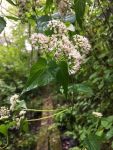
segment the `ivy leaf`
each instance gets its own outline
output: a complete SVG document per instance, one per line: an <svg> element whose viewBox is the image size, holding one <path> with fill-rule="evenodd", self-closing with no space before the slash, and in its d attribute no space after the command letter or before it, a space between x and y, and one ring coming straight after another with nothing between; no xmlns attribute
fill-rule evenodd
<svg viewBox="0 0 113 150"><path fill-rule="evenodd" d="M0 17L0 33L3 31L6 26L6 22L3 17Z"/></svg>
<svg viewBox="0 0 113 150"><path fill-rule="evenodd" d="M80 27L82 28L82 24L85 11L86 4L86 0L74 0L74 6L76 15L76 19Z"/></svg>

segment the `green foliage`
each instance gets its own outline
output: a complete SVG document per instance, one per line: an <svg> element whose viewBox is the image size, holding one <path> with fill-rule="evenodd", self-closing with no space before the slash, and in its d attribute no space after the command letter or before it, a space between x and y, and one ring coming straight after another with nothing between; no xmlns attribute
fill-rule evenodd
<svg viewBox="0 0 113 150"><path fill-rule="evenodd" d="M61 61L59 64L59 68L57 73L56 76L56 80L63 86L64 92L64 93L66 96L67 98L68 91L69 77L68 70L68 66L66 62L65 61Z"/></svg>
<svg viewBox="0 0 113 150"><path fill-rule="evenodd" d="M93 95L94 93L93 94L93 90L90 84L89 86L87 83L82 83L78 84L73 84L69 86L69 93L81 94L86 96L90 96L89 97Z"/></svg>
<svg viewBox="0 0 113 150"><path fill-rule="evenodd" d="M80 26L81 28L82 26L83 18L85 13L86 3L87 0L74 0L74 8L76 15L76 19L78 23Z"/></svg>
<svg viewBox="0 0 113 150"><path fill-rule="evenodd" d="M110 0L108 1L102 1L78 0L74 0L73 10L71 10L75 12L77 22L81 29L75 26L75 30L71 25L68 29L74 33L70 33L70 38L72 34L78 34L78 32L88 37L92 46L92 51L85 63L75 75L69 77L68 70L68 63L64 61L59 62L49 56L50 57L39 58L36 64L33 65L30 72L30 76L23 92L31 90L37 87L44 86L51 83L58 84L62 88L63 86L63 91L67 98L61 103L66 105L60 109L66 109L65 113L60 114L55 117L56 123L60 128L65 127L65 134L70 135L79 142L75 149L80 149L85 147L89 150L100 150L102 144L105 150L104 145L107 145L107 150L111 146L113 149L113 143L111 143L113 136L113 118L112 116L113 112L112 108L113 100L113 57L112 49L113 45L113 36L112 32L113 24L113 10L112 8L113 4ZM26 37L21 37L22 33L24 33L24 28L23 31L19 33L15 32L14 34L15 36L16 46L12 45L12 44L8 47L4 46L0 46L0 77L1 75L0 83L0 87L1 97L7 96L16 91L14 86L12 82L16 83L16 90L19 85L21 90L25 81L27 72L26 68L26 61L27 55L22 51L25 49L24 44ZM51 17L47 16L51 13L56 11L56 7L53 0L46 0L46 3L40 4L39 7L35 6L31 3L31 6L28 7L30 11L29 12L24 10L23 14L23 18L20 18L20 20L27 22L32 26L30 32L34 31L34 22L36 22L36 18L39 17L38 22L38 31L44 32L44 27L46 27L46 24ZM19 142L20 149L27 149L26 146L28 143L29 139ZM7 134L7 126L4 125L0 125L0 133L6 136ZM1 33L6 25L4 18L0 17L0 31ZM103 114L102 118L93 116L92 112L99 112ZM23 123L22 131L27 132L28 123L24 122ZM7 0L10 4L14 6L16 5L15 1ZM17 21L17 18L10 16L5 16L8 18ZM49 35L52 33L45 33ZM61 100L59 97L59 104ZM30 138L31 144L33 142ZM61 91L58 88L57 91ZM99 140L103 138L103 141ZM9 149L13 149L10 146ZM23 144L21 147L21 142Z"/></svg>
<svg viewBox="0 0 113 150"><path fill-rule="evenodd" d="M25 92L40 86L43 86L49 84L53 79L53 78L50 72L49 71L49 67L47 63L46 59L42 58L40 58L36 64L32 66L34 67L31 68L30 75L30 76L28 80L24 91L22 92Z"/></svg>
<svg viewBox="0 0 113 150"><path fill-rule="evenodd" d="M6 22L3 17L0 17L0 33L3 31L6 26Z"/></svg>
<svg viewBox="0 0 113 150"><path fill-rule="evenodd" d="M9 135L8 134L8 129L7 125L3 124L4 125L0 125L0 133L1 133L5 136Z"/></svg>
<svg viewBox="0 0 113 150"><path fill-rule="evenodd" d="M53 1L54 0L46 0L45 12L48 13L49 13L52 7Z"/></svg>
<svg viewBox="0 0 113 150"><path fill-rule="evenodd" d="M68 67L66 62L62 61L58 63L55 62L55 59L53 62L51 59L46 60L45 58L39 58L39 59L36 64L33 65L30 72L30 76L28 80L24 90L23 89L23 93L31 90L38 87L47 85L48 84L52 82L53 81L58 83L63 87L65 96L67 97L68 87L69 80Z"/></svg>
<svg viewBox="0 0 113 150"><path fill-rule="evenodd" d="M20 20L16 17L10 16L4 16L7 17L9 19L16 21Z"/></svg>
<svg viewBox="0 0 113 150"><path fill-rule="evenodd" d="M87 149L90 150L100 150L101 141L99 137L95 135L90 135L85 139L85 143L87 144Z"/></svg>

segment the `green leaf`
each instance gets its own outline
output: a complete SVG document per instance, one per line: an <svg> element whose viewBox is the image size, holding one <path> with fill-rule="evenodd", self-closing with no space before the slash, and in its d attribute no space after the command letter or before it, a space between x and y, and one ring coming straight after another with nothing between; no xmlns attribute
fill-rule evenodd
<svg viewBox="0 0 113 150"><path fill-rule="evenodd" d="M25 91L29 91L40 86L44 86L51 82L53 79L53 77L50 71L49 72L49 67L46 60L44 58L40 58L37 63L32 66L34 67L32 67L30 72L30 76L25 87L24 91L21 93L27 92Z"/></svg>
<svg viewBox="0 0 113 150"><path fill-rule="evenodd" d="M3 17L0 17L0 33L3 31L6 26L6 22Z"/></svg>
<svg viewBox="0 0 113 150"><path fill-rule="evenodd" d="M61 61L59 64L59 69L56 76L57 82L61 83L59 84L63 86L61 87L63 87L65 96L67 97L68 89L69 78L68 67L67 63L65 61Z"/></svg>
<svg viewBox="0 0 113 150"><path fill-rule="evenodd" d="M20 100L22 101L18 101L17 106L16 104L15 110L27 109L25 108L27 108L26 104L24 100Z"/></svg>
<svg viewBox="0 0 113 150"><path fill-rule="evenodd" d="M85 143L87 147L87 150L100 150L101 142L101 138L95 135L90 134L90 135L87 136L85 140Z"/></svg>
<svg viewBox="0 0 113 150"><path fill-rule="evenodd" d="M23 130L25 133L29 131L28 121L24 120L22 120L21 123L21 128L20 126L22 132Z"/></svg>
<svg viewBox="0 0 113 150"><path fill-rule="evenodd" d="M0 133L1 133L5 136L9 135L8 134L8 129L7 125L3 124L5 125L0 125Z"/></svg>
<svg viewBox="0 0 113 150"><path fill-rule="evenodd" d="M74 28L73 24L69 23L67 26L67 29L70 31L74 32L75 30L75 26Z"/></svg>
<svg viewBox="0 0 113 150"><path fill-rule="evenodd" d="M91 86L85 83L80 83L82 84L76 84L72 85L68 88L70 88L70 91L72 91L76 93L80 93L88 96L92 96L94 94L92 89Z"/></svg>
<svg viewBox="0 0 113 150"><path fill-rule="evenodd" d="M8 2L12 5L16 6L16 4L11 0L5 0Z"/></svg>
<svg viewBox="0 0 113 150"><path fill-rule="evenodd" d="M50 12L50 8L52 8L51 5L52 7L53 1L54 0L46 0L45 12L48 13Z"/></svg>
<svg viewBox="0 0 113 150"><path fill-rule="evenodd" d="M17 21L19 20L19 18L12 16L6 16L7 18L12 20Z"/></svg>
<svg viewBox="0 0 113 150"><path fill-rule="evenodd" d="M107 128L108 128L109 122L107 120L103 119L101 122L102 127Z"/></svg>
<svg viewBox="0 0 113 150"><path fill-rule="evenodd" d="M0 141L0 147L2 145L2 141Z"/></svg>
<svg viewBox="0 0 113 150"><path fill-rule="evenodd" d="M113 137L113 128L112 128L107 132L106 136L107 140L108 140Z"/></svg>
<svg viewBox="0 0 113 150"><path fill-rule="evenodd" d="M80 27L82 27L83 18L84 16L86 4L86 0L74 0L74 7L75 9L76 19Z"/></svg>

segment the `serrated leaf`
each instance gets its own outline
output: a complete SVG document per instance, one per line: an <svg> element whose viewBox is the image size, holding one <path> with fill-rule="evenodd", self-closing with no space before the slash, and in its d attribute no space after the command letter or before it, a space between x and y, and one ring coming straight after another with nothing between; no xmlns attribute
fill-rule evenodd
<svg viewBox="0 0 113 150"><path fill-rule="evenodd" d="M0 17L0 33L3 31L6 26L6 22L3 17Z"/></svg>

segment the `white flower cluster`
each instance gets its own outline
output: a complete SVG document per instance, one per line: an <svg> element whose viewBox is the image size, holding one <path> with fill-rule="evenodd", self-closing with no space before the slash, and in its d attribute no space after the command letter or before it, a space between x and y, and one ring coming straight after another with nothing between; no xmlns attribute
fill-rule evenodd
<svg viewBox="0 0 113 150"><path fill-rule="evenodd" d="M36 33L32 34L30 41L31 39L31 43L34 49L43 50L47 48L48 48L47 45L49 41L49 38L43 34L41 33L37 33L39 34Z"/></svg>
<svg viewBox="0 0 113 150"><path fill-rule="evenodd" d="M92 114L96 117L101 118L103 116L102 113L98 112L92 112Z"/></svg>
<svg viewBox="0 0 113 150"><path fill-rule="evenodd" d="M74 35L73 38L74 43L76 46L77 50L79 50L83 55L87 55L91 49L91 46L87 38L83 36L79 35Z"/></svg>
<svg viewBox="0 0 113 150"><path fill-rule="evenodd" d="M15 109L18 104L22 102L19 100L19 95L15 94L16 95L11 96L10 101L10 105L11 103L10 108L9 110L8 108L4 106L0 108L0 120L6 119L10 119L14 121L15 121L16 128L17 126L19 129L22 120L25 118L26 110L25 112L26 107L23 103L23 106L20 106L18 110L16 112L16 109ZM13 112L15 112L14 114L13 116Z"/></svg>
<svg viewBox="0 0 113 150"><path fill-rule="evenodd" d="M47 52L54 51L55 58L61 58L65 55L69 63L69 70L70 74L74 74L79 70L82 63L84 63L85 58L87 54L88 54L91 49L91 47L87 38L82 36L78 35L73 36L73 41L70 40L68 36L68 31L64 23L58 20L53 20L49 22L48 26L50 30L54 31L54 33L49 37L41 33L36 33L31 36L31 40L34 47L35 46L36 49L45 51Z"/></svg>
<svg viewBox="0 0 113 150"><path fill-rule="evenodd" d="M10 98L10 105L11 103L10 110L13 111L14 110L16 106L18 101L19 101L19 95L16 94L14 95Z"/></svg>
<svg viewBox="0 0 113 150"><path fill-rule="evenodd" d="M3 106L5 107L1 107L0 110L0 120L9 118L10 114L10 111L7 107Z"/></svg>
<svg viewBox="0 0 113 150"><path fill-rule="evenodd" d="M67 30L68 32L67 28L64 23L59 20L53 20L49 21L49 22L47 26L50 30L53 30L55 34L60 34L58 35L67 34Z"/></svg>
<svg viewBox="0 0 113 150"><path fill-rule="evenodd" d="M16 94L14 95L10 98L10 105L11 103L10 110L13 111L14 111L16 106L19 101L20 103L19 97L20 96ZM18 117L15 118L14 116L13 120L16 121L16 126L19 127L20 127L21 121L21 120L25 118L26 111L25 110L21 110L19 113Z"/></svg>
<svg viewBox="0 0 113 150"><path fill-rule="evenodd" d="M20 127L21 122L25 117L26 111L25 110L21 110L19 114L19 117L17 117L14 119L16 122L16 126L19 127Z"/></svg>

